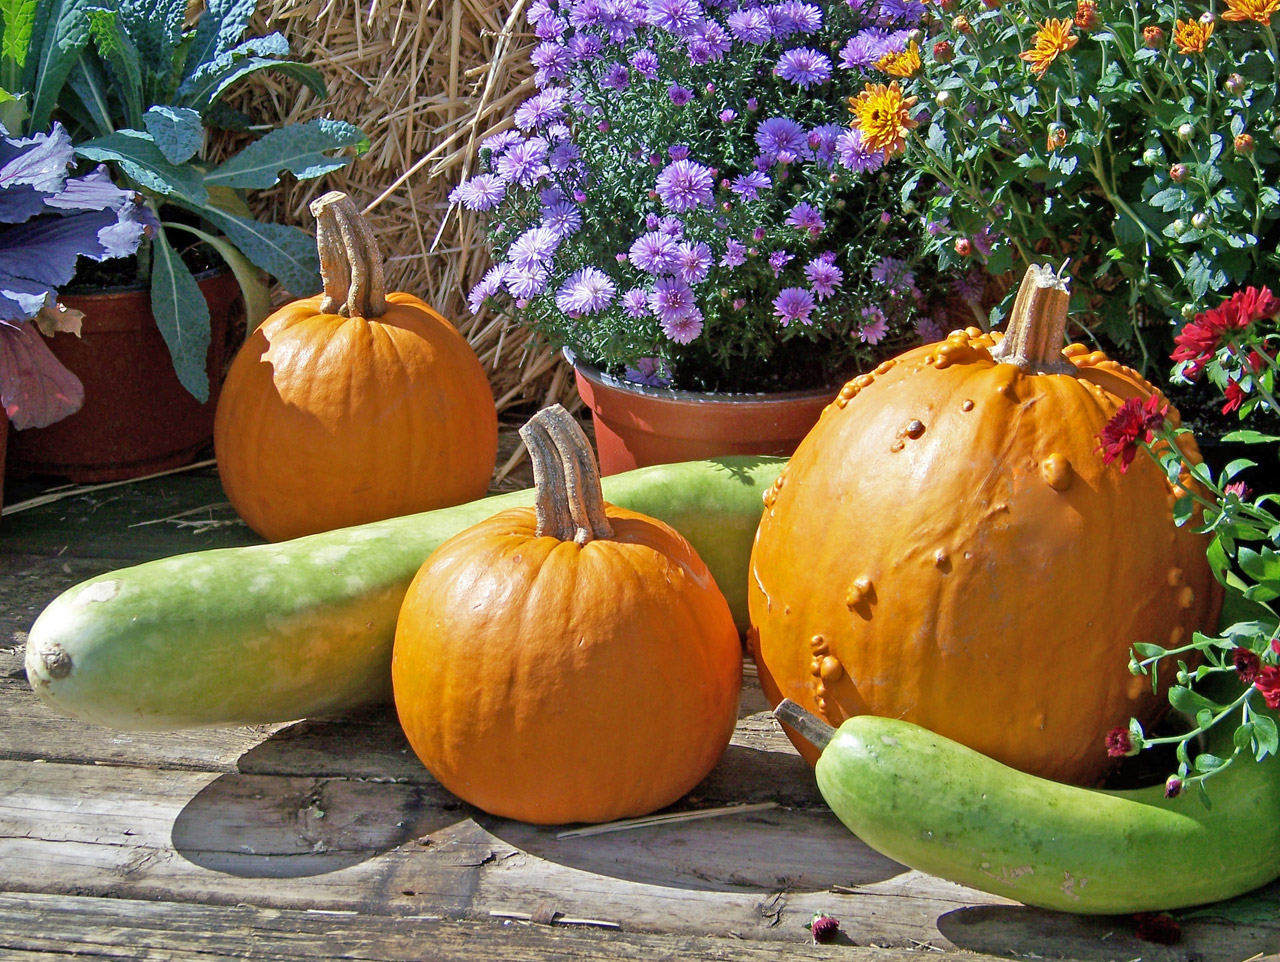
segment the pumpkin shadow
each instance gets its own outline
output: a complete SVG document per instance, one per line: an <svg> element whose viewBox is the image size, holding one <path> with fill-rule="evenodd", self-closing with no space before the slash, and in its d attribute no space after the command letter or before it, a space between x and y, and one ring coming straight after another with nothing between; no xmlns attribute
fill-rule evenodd
<svg viewBox="0 0 1280 962"><path fill-rule="evenodd" d="M773 893L782 890L792 893L829 891L832 885L866 885L900 875L906 870L898 863L876 853L851 834L819 800L810 769L797 755L732 744L715 770L691 795L666 811L745 802L776 801L780 807L579 837L557 837L574 826L538 826L475 813L474 820L493 836L526 853L554 864L620 880L688 890ZM719 788L734 785L738 797L725 798Z"/></svg>
<svg viewBox="0 0 1280 962"><path fill-rule="evenodd" d="M328 873L366 861L416 838L456 823L466 807L434 782L409 751L392 712L383 706L340 718L299 722L279 730L238 759L237 772L220 775L194 796L179 813L172 828L172 847L187 861L217 872L245 878L294 878Z"/></svg>

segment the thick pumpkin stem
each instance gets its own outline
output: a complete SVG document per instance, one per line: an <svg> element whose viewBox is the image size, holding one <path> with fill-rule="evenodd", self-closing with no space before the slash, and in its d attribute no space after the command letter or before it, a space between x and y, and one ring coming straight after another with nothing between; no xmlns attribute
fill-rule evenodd
<svg viewBox="0 0 1280 962"><path fill-rule="evenodd" d="M1075 375L1078 369L1062 356L1070 296L1065 279L1047 265L1033 265L1029 267L1019 288L1003 340L990 353L999 362L1012 363L1027 373L1059 373Z"/></svg>
<svg viewBox="0 0 1280 962"><path fill-rule="evenodd" d="M775 708L773 713L780 721L785 723L821 751L834 737L836 730L820 718L806 710L797 703L789 699L783 699Z"/></svg>
<svg viewBox="0 0 1280 962"><path fill-rule="evenodd" d="M613 529L607 517L598 468L588 440L580 427L561 405L556 404L537 413L519 432L529 451L533 465L536 493L537 535L584 544L588 541L613 537Z"/></svg>
<svg viewBox="0 0 1280 962"><path fill-rule="evenodd" d="M346 194L339 191L331 191L312 202L309 208L317 221L317 247L325 294L320 307L322 313L369 318L381 316L386 310L383 258L373 228Z"/></svg>

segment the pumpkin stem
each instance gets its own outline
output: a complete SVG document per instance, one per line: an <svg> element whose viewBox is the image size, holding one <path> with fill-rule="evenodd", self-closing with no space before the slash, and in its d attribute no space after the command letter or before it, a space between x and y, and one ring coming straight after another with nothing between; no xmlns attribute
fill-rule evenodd
<svg viewBox="0 0 1280 962"><path fill-rule="evenodd" d="M354 317L374 318L386 313L383 259L373 228L346 194L340 191L330 191L311 203L310 210L316 218L317 246L325 294L319 309L323 313Z"/></svg>
<svg viewBox="0 0 1280 962"><path fill-rule="evenodd" d="M1070 296L1067 287L1067 279L1061 276L1048 265L1041 266L1032 264L1028 269L1018 290L1003 340L991 350L991 357L999 362L1012 363L1026 373L1048 373L1077 374L1077 368L1062 356Z"/></svg>
<svg viewBox="0 0 1280 962"><path fill-rule="evenodd" d="M836 729L829 725L819 717L809 712L791 699L783 699L772 712L780 721L785 723L821 751L834 737Z"/></svg>
<svg viewBox="0 0 1280 962"><path fill-rule="evenodd" d="M529 451L533 465L536 493L537 536L551 536L563 541L573 541L579 544L613 537L613 529L607 518L598 468L588 440L577 423L560 404L555 404L538 412L519 432Z"/></svg>

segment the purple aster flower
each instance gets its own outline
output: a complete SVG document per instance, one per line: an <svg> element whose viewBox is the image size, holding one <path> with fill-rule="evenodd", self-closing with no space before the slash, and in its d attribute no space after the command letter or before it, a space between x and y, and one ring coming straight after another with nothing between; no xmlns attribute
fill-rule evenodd
<svg viewBox="0 0 1280 962"><path fill-rule="evenodd" d="M545 266L553 258L561 238L545 227L537 226L524 231L510 246L507 255L513 266L521 269L537 266Z"/></svg>
<svg viewBox="0 0 1280 962"><path fill-rule="evenodd" d="M832 166L837 156L837 146L840 136L851 128L836 124L825 124L810 130L807 141L817 161L827 166Z"/></svg>
<svg viewBox="0 0 1280 962"><path fill-rule="evenodd" d="M742 265L746 260L747 247L732 237L726 241L726 251L720 262L721 266L732 268Z"/></svg>
<svg viewBox="0 0 1280 962"><path fill-rule="evenodd" d="M792 208L787 217L785 224L808 231L811 237L816 238L821 232L825 225L821 212L806 202L800 202Z"/></svg>
<svg viewBox="0 0 1280 962"><path fill-rule="evenodd" d="M985 280L980 269L973 269L966 274L956 278L950 286L954 294L964 300L972 302L979 302L985 290Z"/></svg>
<svg viewBox="0 0 1280 962"><path fill-rule="evenodd" d="M487 137L481 142L481 149L490 151L491 157L501 153L513 144L523 139L515 129L507 129Z"/></svg>
<svg viewBox="0 0 1280 962"><path fill-rule="evenodd" d="M907 265L902 259L884 256L871 268L870 275L873 281L886 287L894 292L901 293L906 289L914 286L914 274L907 270Z"/></svg>
<svg viewBox="0 0 1280 962"><path fill-rule="evenodd" d="M527 9L525 14L527 22L531 25L536 26L543 18L555 14L548 0L534 0Z"/></svg>
<svg viewBox="0 0 1280 962"><path fill-rule="evenodd" d="M600 23L608 33L610 40L616 44L624 43L635 34L639 26L643 24L647 15L646 5L638 0L605 0Z"/></svg>
<svg viewBox="0 0 1280 962"><path fill-rule="evenodd" d="M560 41L569 26L562 17L552 16L541 19L533 31L539 40L548 41Z"/></svg>
<svg viewBox="0 0 1280 962"><path fill-rule="evenodd" d="M689 155L689 150L687 146L682 144L674 144L668 147L668 155L671 160L681 160L686 159Z"/></svg>
<svg viewBox="0 0 1280 962"><path fill-rule="evenodd" d="M503 282L509 292L514 298L526 300L535 297L545 291L549 277L548 269L536 263L526 267L518 267L512 264L504 275Z"/></svg>
<svg viewBox="0 0 1280 962"><path fill-rule="evenodd" d="M862 319L857 333L860 341L872 345L879 343L887 332L887 321L883 312L877 307L862 307L861 314Z"/></svg>
<svg viewBox="0 0 1280 962"><path fill-rule="evenodd" d="M768 41L772 35L769 21L763 10L757 7L734 11L729 14L727 20L728 28L735 38L745 43L762 44Z"/></svg>
<svg viewBox="0 0 1280 962"><path fill-rule="evenodd" d="M623 294L621 300L621 306L628 315L634 318L641 318L648 315L647 292L644 288L636 287L630 289Z"/></svg>
<svg viewBox="0 0 1280 962"><path fill-rule="evenodd" d="M771 178L767 174L757 170L734 178L730 188L733 193L748 201L757 200L760 192L769 188L772 184Z"/></svg>
<svg viewBox="0 0 1280 962"><path fill-rule="evenodd" d="M657 177L655 189L666 208L678 213L711 204L714 178L708 167L687 159L672 161Z"/></svg>
<svg viewBox="0 0 1280 962"><path fill-rule="evenodd" d="M629 68L617 62L612 62L601 81L601 85L607 89L620 90L625 90L630 84Z"/></svg>
<svg viewBox="0 0 1280 962"><path fill-rule="evenodd" d="M572 36L566 45L572 59L578 62L589 62L598 58L603 50L604 42L600 37L592 33L577 33Z"/></svg>
<svg viewBox="0 0 1280 962"><path fill-rule="evenodd" d="M985 258L990 256L994 244L997 240L999 235L993 233L988 225L984 225L978 233L974 234L971 238L973 249Z"/></svg>
<svg viewBox="0 0 1280 962"><path fill-rule="evenodd" d="M451 203L459 204L471 211L488 211L500 204L506 192L506 182L494 174L480 174L459 184L450 192L449 199Z"/></svg>
<svg viewBox="0 0 1280 962"><path fill-rule="evenodd" d="M586 266L577 271L568 278L556 294L556 306L566 314L590 314L604 309L612 302L616 292L615 284L604 272L593 266Z"/></svg>
<svg viewBox="0 0 1280 962"><path fill-rule="evenodd" d="M656 218L655 229L668 236L677 239L682 238L684 234L684 224L678 217L670 215Z"/></svg>
<svg viewBox="0 0 1280 962"><path fill-rule="evenodd" d="M789 49L780 57L774 71L777 76L804 89L811 85L825 83L831 77L832 67L831 60L819 52L806 47Z"/></svg>
<svg viewBox="0 0 1280 962"><path fill-rule="evenodd" d="M694 294L688 283L674 277L663 277L656 281L648 299L649 307L653 314L657 315L663 324L681 319L696 309Z"/></svg>
<svg viewBox="0 0 1280 962"><path fill-rule="evenodd" d="M683 106L693 99L693 91L676 84L672 84L667 91L668 97L673 104L677 106Z"/></svg>
<svg viewBox="0 0 1280 962"><path fill-rule="evenodd" d="M542 135L549 143L556 143L570 138L571 134L570 128L565 123L554 123L545 128Z"/></svg>
<svg viewBox="0 0 1280 962"><path fill-rule="evenodd" d="M784 156L793 159L805 156L808 149L806 132L800 124L788 118L771 117L760 124L756 132L755 141L763 156L771 160L779 159Z"/></svg>
<svg viewBox="0 0 1280 962"><path fill-rule="evenodd" d="M779 39L785 39L797 32L798 28L784 4L780 3L761 7L767 18L773 37Z"/></svg>
<svg viewBox="0 0 1280 962"><path fill-rule="evenodd" d="M788 262L792 260L795 256L784 250L778 250L769 255L768 261L775 277L777 277Z"/></svg>
<svg viewBox="0 0 1280 962"><path fill-rule="evenodd" d="M625 368L624 378L631 382L653 387L664 387L668 385L671 379L666 370L665 362L661 358L647 357L638 358L634 367L629 366Z"/></svg>
<svg viewBox="0 0 1280 962"><path fill-rule="evenodd" d="M532 137L521 142L514 144L498 158L495 165L497 174L507 182L514 182L526 187L531 187L550 173L546 162L548 144L542 137Z"/></svg>
<svg viewBox="0 0 1280 962"><path fill-rule="evenodd" d="M738 117L737 112L731 109L725 109L719 113L719 120L724 123L730 123Z"/></svg>
<svg viewBox="0 0 1280 962"><path fill-rule="evenodd" d="M483 277L471 290L468 296L469 308L473 314L479 313L486 300L494 296L501 290L506 272L510 268L504 263L498 263L489 268Z"/></svg>
<svg viewBox="0 0 1280 962"><path fill-rule="evenodd" d="M703 316L700 310L694 307L685 315L670 319L661 319L660 325L665 335L675 343L688 344L698 337L703 328Z"/></svg>
<svg viewBox="0 0 1280 962"><path fill-rule="evenodd" d="M552 87L541 91L528 99L518 107L515 113L515 123L518 128L525 131L544 126L562 119L565 114L564 106L566 98L565 89Z"/></svg>
<svg viewBox="0 0 1280 962"><path fill-rule="evenodd" d="M577 30L597 24L601 19L603 12L603 6L600 0L577 0L577 2L567 6L569 21Z"/></svg>
<svg viewBox="0 0 1280 962"><path fill-rule="evenodd" d="M944 340L947 332L948 317L945 309L938 309L933 317L923 315L917 318L914 326L916 332L922 343L929 344Z"/></svg>
<svg viewBox="0 0 1280 962"><path fill-rule="evenodd" d="M656 230L652 230L635 239L628 252L629 261L638 268L651 274L671 274L676 270L678 245L675 239Z"/></svg>
<svg viewBox="0 0 1280 962"><path fill-rule="evenodd" d="M834 295L836 289L840 287L843 279L843 272L834 262L834 254L826 252L808 263L804 268L804 272L812 290L818 300L823 300Z"/></svg>
<svg viewBox="0 0 1280 962"><path fill-rule="evenodd" d="M878 13L881 20L886 22L897 23L918 24L926 12L926 6L918 0L879 0Z"/></svg>
<svg viewBox="0 0 1280 962"><path fill-rule="evenodd" d="M548 165L551 171L558 173L564 173L571 169L580 158L580 148L572 142L566 140L558 143L552 148L548 157Z"/></svg>
<svg viewBox="0 0 1280 962"><path fill-rule="evenodd" d="M580 209L566 198L544 206L541 212L541 225L558 237L565 238L570 236L582 228L582 219Z"/></svg>
<svg viewBox="0 0 1280 962"><path fill-rule="evenodd" d="M867 69L874 66L889 50L890 36L887 31L874 27L860 31L849 39L840 51L840 66L849 69Z"/></svg>
<svg viewBox="0 0 1280 962"><path fill-rule="evenodd" d="M705 280L714 261L714 257L710 248L706 243L700 241L696 242L684 241L678 244L676 255L676 276L690 285L699 283Z"/></svg>
<svg viewBox="0 0 1280 962"><path fill-rule="evenodd" d="M783 289L772 302L775 314L784 328L796 321L807 326L812 324L810 316L815 306L814 298L811 292L802 287L789 287Z"/></svg>
<svg viewBox="0 0 1280 962"><path fill-rule="evenodd" d="M685 36L694 30L703 20L703 10L699 0L648 0L648 23L678 36Z"/></svg>
<svg viewBox="0 0 1280 962"><path fill-rule="evenodd" d="M696 62L720 61L732 48L732 38L722 25L717 20L706 20L700 27L695 41L691 42L690 46L691 58L693 54L693 43L697 43L700 48L705 48L705 55L700 55Z"/></svg>
<svg viewBox="0 0 1280 962"><path fill-rule="evenodd" d="M530 55L530 60L535 69L535 84L541 88L554 81L562 79L567 75L570 64L569 51L561 44L547 41L539 44Z"/></svg>
<svg viewBox="0 0 1280 962"><path fill-rule="evenodd" d="M788 19L794 32L809 34L815 33L821 29L823 21L823 17L821 8L811 3L799 2L799 0L787 0L782 5L784 14Z"/></svg>
<svg viewBox="0 0 1280 962"><path fill-rule="evenodd" d="M949 218L944 218L941 220L931 220L926 222L926 231L931 236L937 236L943 232L949 224Z"/></svg>
<svg viewBox="0 0 1280 962"><path fill-rule="evenodd" d="M640 49L631 55L629 62L635 71L651 81L656 79L659 66L659 59L653 51L648 49Z"/></svg>
<svg viewBox="0 0 1280 962"><path fill-rule="evenodd" d="M874 172L884 164L882 152L866 150L862 142L861 132L855 129L846 129L838 136L836 144L836 151L840 164L856 173Z"/></svg>

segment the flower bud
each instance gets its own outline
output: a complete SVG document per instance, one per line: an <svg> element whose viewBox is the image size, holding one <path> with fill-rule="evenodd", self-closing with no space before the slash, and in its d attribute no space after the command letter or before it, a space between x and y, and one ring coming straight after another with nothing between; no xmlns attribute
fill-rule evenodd
<svg viewBox="0 0 1280 962"><path fill-rule="evenodd" d="M1192 226L1198 230L1204 230L1210 225L1211 221L1210 216L1205 212L1201 211L1193 215L1192 220Z"/></svg>
<svg viewBox="0 0 1280 962"><path fill-rule="evenodd" d="M914 28L909 31L907 37L908 41L918 44L924 37L923 31L918 28Z"/></svg>
<svg viewBox="0 0 1280 962"><path fill-rule="evenodd" d="M1272 137L1274 141L1280 142L1280 123L1272 129Z"/></svg>
<svg viewBox="0 0 1280 962"><path fill-rule="evenodd" d="M961 15L954 18L952 22L952 28L958 33L966 35L972 33L972 27L967 17Z"/></svg>
<svg viewBox="0 0 1280 962"><path fill-rule="evenodd" d="M1253 137L1247 133L1240 133L1234 139L1234 147L1236 152L1243 155L1248 155L1254 152L1255 146Z"/></svg>
<svg viewBox="0 0 1280 962"><path fill-rule="evenodd" d="M1177 130L1177 136L1182 140L1189 141L1193 138L1195 131L1193 126L1189 123L1182 123Z"/></svg>
<svg viewBox="0 0 1280 962"><path fill-rule="evenodd" d="M1170 167L1169 172L1170 179L1175 183L1180 184L1186 181L1188 174L1188 169L1186 165L1182 163L1176 163Z"/></svg>
<svg viewBox="0 0 1280 962"><path fill-rule="evenodd" d="M1145 150L1142 156L1143 162L1149 166L1154 166L1161 163L1164 158L1163 152L1158 148L1152 147Z"/></svg>
<svg viewBox="0 0 1280 962"><path fill-rule="evenodd" d="M813 916L810 926L814 943L829 943L835 940L839 929L839 924L838 920L823 913L818 913Z"/></svg>
<svg viewBox="0 0 1280 962"><path fill-rule="evenodd" d="M954 95L949 91L944 90L939 92L935 97L935 101L938 106L944 108L950 107L954 102Z"/></svg>
<svg viewBox="0 0 1280 962"><path fill-rule="evenodd" d="M833 173L828 176L828 182L833 185L838 185L840 182L840 177L837 173Z"/></svg>
<svg viewBox="0 0 1280 962"><path fill-rule="evenodd" d="M1170 776L1167 780L1165 786L1165 798L1174 798L1181 794L1183 787L1183 780L1176 776Z"/></svg>
<svg viewBox="0 0 1280 962"><path fill-rule="evenodd" d="M746 300L742 298L738 298L733 301L732 306L735 311L739 311L743 309L746 304Z"/></svg>
<svg viewBox="0 0 1280 962"><path fill-rule="evenodd" d="M952 45L949 41L943 40L935 43L933 47L933 56L935 60L940 63L950 63L954 58L954 50Z"/></svg>
<svg viewBox="0 0 1280 962"><path fill-rule="evenodd" d="M1216 19L1215 15L1210 11L1206 11L1200 15L1199 20L1200 23L1206 25L1213 24Z"/></svg>
<svg viewBox="0 0 1280 962"><path fill-rule="evenodd" d="M1181 316L1186 320L1193 320L1197 313L1197 310L1194 305L1186 304L1181 309Z"/></svg>
<svg viewBox="0 0 1280 962"><path fill-rule="evenodd" d="M962 237L955 240L954 247L956 253L962 257L967 257L971 255L972 251L972 243L968 238Z"/></svg>
<svg viewBox="0 0 1280 962"><path fill-rule="evenodd" d="M1066 126L1056 122L1049 125L1046 141L1046 149L1051 152L1060 148L1066 144L1068 136L1068 132Z"/></svg>
<svg viewBox="0 0 1280 962"><path fill-rule="evenodd" d="M1078 0L1076 8L1075 25L1081 30L1090 30L1097 26L1098 20L1096 0Z"/></svg>
<svg viewBox="0 0 1280 962"><path fill-rule="evenodd" d="M1241 74L1233 72L1229 75L1224 83L1225 90L1234 96L1238 96L1244 92L1246 84L1245 80Z"/></svg>
<svg viewBox="0 0 1280 962"><path fill-rule="evenodd" d="M1143 28L1143 38L1144 46L1150 49L1158 49L1163 46L1165 38L1165 32L1159 25L1150 25Z"/></svg>

